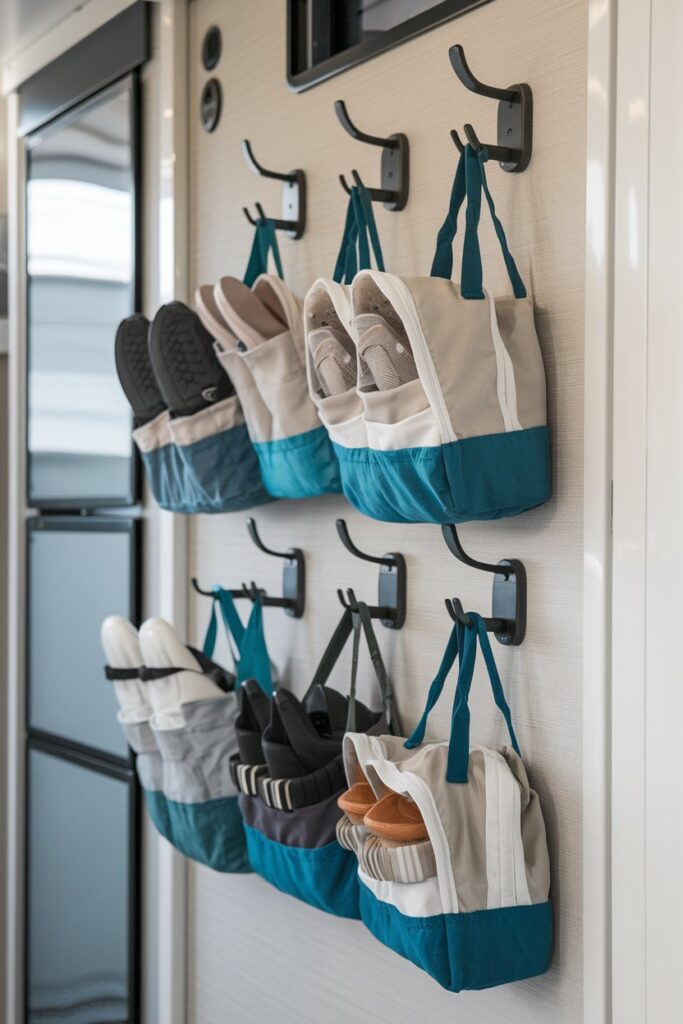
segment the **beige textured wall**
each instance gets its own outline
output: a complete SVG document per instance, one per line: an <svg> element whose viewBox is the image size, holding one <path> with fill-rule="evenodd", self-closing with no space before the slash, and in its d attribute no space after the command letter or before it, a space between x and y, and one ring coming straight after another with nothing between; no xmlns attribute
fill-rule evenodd
<svg viewBox="0 0 683 1024"><path fill-rule="evenodd" d="M523 558L529 577L528 637L521 648L496 651L533 783L541 793L550 837L557 927L553 969L540 979L482 993L446 994L422 973L375 943L358 923L337 921L283 896L255 877L225 877L192 867L189 920L189 1021L201 1024L230 1019L257 1024L412 1024L427 1013L434 1024L458 1019L469 1024L578 1024L581 1020L581 671L584 161L587 13L586 0L498 0L298 96L285 83L285 4L275 0L197 0L191 6L191 273L193 285L242 272L251 238L240 207L259 198L269 213L279 213L279 185L253 176L242 160L238 141L247 135L261 161L286 169L299 165L307 171L310 198L308 228L302 242L281 242L288 282L301 295L317 274L332 272L346 202L336 176L356 165L369 185L378 179L379 152L355 143L342 131L333 114L333 100L342 96L362 127L371 132L405 131L411 144L411 197L401 214L376 212L389 270L399 273L427 273L435 232L443 216L456 158L447 130L471 119L484 140L495 135L496 104L466 92L449 69L448 45L462 42L476 74L498 85L526 79L535 91L534 155L530 169L518 178L493 168L489 179L521 270L533 289L547 373L553 449L553 501L511 521L466 525L461 532L466 548L484 559ZM334 518L344 514L357 543L371 551L402 550L409 561L408 622L398 635L382 630L380 640L392 672L405 725L415 722L449 631L442 598L459 594L467 607L488 610L491 581L457 563L446 551L438 527L382 525L365 519L337 496L303 503L276 503L256 511L263 537L275 546L301 545L307 554L308 604L306 617L297 623L276 610L267 611L267 633L272 655L292 687L302 690L340 612L334 588L352 584L367 600L375 597L376 571L345 553L335 535ZM252 577L277 593L281 566L251 547L242 515L196 518L191 525L191 571L206 583L234 585ZM198 95L206 77L198 57L203 31L213 22L223 28L224 54L216 72L224 88L224 115L216 134L207 137L197 124ZM502 730L482 685L473 708L474 738L491 743L501 740ZM502 288L502 266L489 234L483 252L493 257L488 283ZM198 639L209 609L197 599L191 609L193 639ZM432 735L445 734L450 709L447 698L434 719Z"/></svg>

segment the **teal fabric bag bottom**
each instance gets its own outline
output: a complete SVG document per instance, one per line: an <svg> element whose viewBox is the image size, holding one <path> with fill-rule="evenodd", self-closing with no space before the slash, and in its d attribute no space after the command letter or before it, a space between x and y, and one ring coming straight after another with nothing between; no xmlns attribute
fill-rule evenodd
<svg viewBox="0 0 683 1024"><path fill-rule="evenodd" d="M254 443L254 447L259 460L262 479L269 494L274 497L295 499L312 497L329 493L340 493L342 489L338 461L325 428L321 426L305 433L274 441Z"/></svg>
<svg viewBox="0 0 683 1024"><path fill-rule="evenodd" d="M308 848L289 846L270 839L256 829L245 825L248 856L253 869L277 888L319 909L340 917L356 919L360 917L359 902L359 885L357 875L357 862L355 856L334 841L318 848Z"/></svg>
<svg viewBox="0 0 683 1024"><path fill-rule="evenodd" d="M247 857L244 831L236 795L193 804L186 804L165 798L168 821L168 834L157 825L159 830L182 854L219 872L234 873L245 873L251 870Z"/></svg>
<svg viewBox="0 0 683 1024"><path fill-rule="evenodd" d="M159 790L151 790L143 789L146 804L149 815L155 827L160 834L171 843L173 842L172 834L171 821L166 798L163 792Z"/></svg>
<svg viewBox="0 0 683 1024"><path fill-rule="evenodd" d="M175 444L169 443L150 451L141 451L140 456L150 488L155 499L161 508L178 513L189 513L193 508L187 505L188 491L185 483L186 471Z"/></svg>
<svg viewBox="0 0 683 1024"><path fill-rule="evenodd" d="M341 469L343 491L348 500L363 513L377 520L391 522L447 524L498 518L518 514L541 504L550 498L549 438L547 426L464 439L440 446L381 451L367 448L348 448L334 444Z"/></svg>
<svg viewBox="0 0 683 1024"><path fill-rule="evenodd" d="M159 506L172 512L188 514L240 511L271 501L273 496L265 489L260 473L258 460L244 423L185 445L170 443L149 451L142 451L141 456L150 487Z"/></svg>
<svg viewBox="0 0 683 1024"><path fill-rule="evenodd" d="M377 899L362 883L360 889L361 919L375 938L426 972L445 988L454 992L471 989L478 990L505 984L540 975L549 969L552 947L552 911L550 902L531 905L418 918L405 916L393 906Z"/></svg>

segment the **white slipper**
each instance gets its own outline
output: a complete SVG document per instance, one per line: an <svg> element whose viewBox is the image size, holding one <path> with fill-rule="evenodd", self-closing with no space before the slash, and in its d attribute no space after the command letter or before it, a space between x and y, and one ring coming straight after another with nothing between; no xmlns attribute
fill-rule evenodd
<svg viewBox="0 0 683 1024"><path fill-rule="evenodd" d="M127 670L140 668L143 662L138 633L135 627L123 617L114 615L108 617L103 621L100 634L107 665L113 669L122 669ZM113 686L119 705L118 720L123 724L146 722L152 714L152 708L148 701L147 684L136 677L122 680L113 679Z"/></svg>
<svg viewBox="0 0 683 1024"><path fill-rule="evenodd" d="M181 671L160 679L147 681L146 685L149 689L149 699L153 709L152 725L156 730L177 728L185 723L181 705L194 701L226 696L225 692L203 673L198 661L180 639L171 625L161 618L150 618L141 627L139 633L140 645L145 666L149 669L177 668Z"/></svg>

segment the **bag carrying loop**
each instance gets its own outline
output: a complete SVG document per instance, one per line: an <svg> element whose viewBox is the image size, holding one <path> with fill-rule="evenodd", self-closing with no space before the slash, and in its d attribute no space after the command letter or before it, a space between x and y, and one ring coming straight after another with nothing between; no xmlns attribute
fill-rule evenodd
<svg viewBox="0 0 683 1024"><path fill-rule="evenodd" d="M431 683L425 708L419 721L411 735L406 741L404 745L407 749L412 749L422 744L429 715L441 695L446 679L452 668L459 653L462 649L463 641L464 626L458 622L453 626L440 666L434 679Z"/></svg>
<svg viewBox="0 0 683 1024"><path fill-rule="evenodd" d="M272 254L278 276L283 279L284 275L274 222L271 218L262 218L257 221L251 250L243 280L244 284L251 287L259 276L268 272L269 254Z"/></svg>
<svg viewBox="0 0 683 1024"><path fill-rule="evenodd" d="M516 298L526 298L527 292L509 249L503 227L497 215L486 177L484 165L489 156L485 147L478 155L468 143L460 156L453 182L447 215L437 235L436 247L430 276L451 279L453 270L453 244L456 236L458 216L463 203L467 198L465 231L460 280L462 297L466 299L480 299L484 297L483 286L483 274L478 232L481 204L481 191L483 190L514 293Z"/></svg>
<svg viewBox="0 0 683 1024"><path fill-rule="evenodd" d="M505 719L511 744L516 753L521 756L520 750L513 727L510 710L506 700L484 622L479 614L472 612L467 613L473 624L465 628L460 663L460 667L453 706L451 734L449 743L447 773L447 782L464 783L468 782L470 715L468 701L475 666L477 646L481 648L488 674L495 703Z"/></svg>
<svg viewBox="0 0 683 1024"><path fill-rule="evenodd" d="M371 202L367 189L363 186L352 186L349 199L343 235L332 279L337 283L350 284L358 271L371 267L371 250L378 270L385 271L382 251Z"/></svg>
<svg viewBox="0 0 683 1024"><path fill-rule="evenodd" d="M210 659L213 655L217 638L217 623L216 604L220 607L221 616L228 639L232 639L235 649L231 648L235 665L235 673L238 684L251 678L256 679L266 695L271 696L273 692L273 684L270 660L267 649L263 624L263 608L259 597L254 601L247 627L243 624L236 607L232 594L219 586L214 586L211 612L203 646L203 654Z"/></svg>
<svg viewBox="0 0 683 1024"><path fill-rule="evenodd" d="M393 688L385 666L372 624L369 608L364 602L358 602L356 612L352 612L354 635L351 680L346 732L354 732L356 728L355 701L360 642L361 626L365 636L381 696L383 709L389 732L393 734L400 734L400 724L394 704Z"/></svg>

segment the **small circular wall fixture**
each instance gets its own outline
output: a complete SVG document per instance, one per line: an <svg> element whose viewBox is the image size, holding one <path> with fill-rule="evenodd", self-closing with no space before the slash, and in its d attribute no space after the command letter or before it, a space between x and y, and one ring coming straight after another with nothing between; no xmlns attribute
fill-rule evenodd
<svg viewBox="0 0 683 1024"><path fill-rule="evenodd" d="M220 120L222 105L222 91L219 80L215 78L211 78L206 83L202 91L200 102L200 116L203 129L208 133L213 132L217 126Z"/></svg>
<svg viewBox="0 0 683 1024"><path fill-rule="evenodd" d="M221 56L222 48L222 36L219 28L214 25L207 30L202 43L202 63L205 70L212 71L218 64Z"/></svg>

